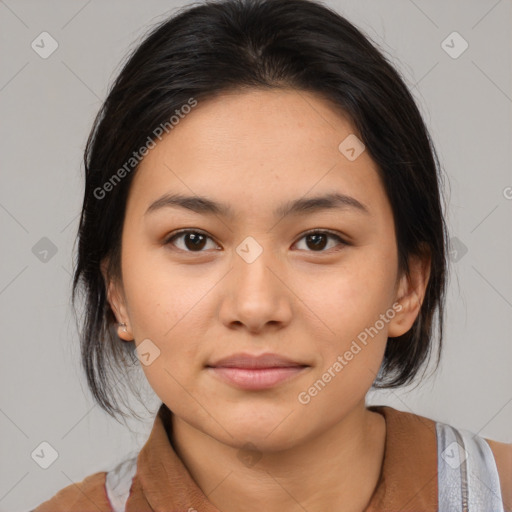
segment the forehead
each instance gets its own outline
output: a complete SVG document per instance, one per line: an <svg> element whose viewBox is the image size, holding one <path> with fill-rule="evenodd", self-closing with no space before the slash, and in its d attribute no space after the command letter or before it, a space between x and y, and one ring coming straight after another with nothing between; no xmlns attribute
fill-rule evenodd
<svg viewBox="0 0 512 512"><path fill-rule="evenodd" d="M335 192L353 197L369 207L372 213L381 208L385 208L387 200L377 172L377 167L365 150L354 160L350 160L340 149L340 144L357 136L350 120L330 102L312 93L286 90L254 90L224 94L200 103L149 151L139 166L131 186L128 207L146 210L163 193L177 193L207 197L232 206L232 211L263 209L274 213L277 205L299 197Z"/></svg>

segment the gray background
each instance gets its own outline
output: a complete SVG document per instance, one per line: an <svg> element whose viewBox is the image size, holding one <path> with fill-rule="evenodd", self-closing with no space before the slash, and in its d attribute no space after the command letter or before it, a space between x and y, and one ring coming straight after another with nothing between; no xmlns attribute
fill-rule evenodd
<svg viewBox="0 0 512 512"><path fill-rule="evenodd" d="M156 1L33 1L0 0L1 68L0 72L1 152L0 222L2 241L2 263L0 273L0 314L2 333L0 424L0 511L27 511L66 486L95 472L106 470L129 453L138 451L148 435L158 400L150 388L146 391L150 413L143 422L116 423L93 404L81 373L76 329L69 305L73 245L82 198L82 152L92 121L125 54L151 25L186 2ZM444 357L436 376L414 389L369 394L369 403L382 403L448 423L500 441L512 442L512 282L511 61L511 1L479 0L339 1L326 2L356 24L386 52L412 89L429 126L445 171L448 226L453 242ZM45 440L58 451L58 459L46 470L35 463L30 454ZM45 30L59 43L56 52L43 60L30 45ZM470 44L458 59L449 56L440 44L455 30ZM453 51L461 48L460 41L449 41Z"/></svg>

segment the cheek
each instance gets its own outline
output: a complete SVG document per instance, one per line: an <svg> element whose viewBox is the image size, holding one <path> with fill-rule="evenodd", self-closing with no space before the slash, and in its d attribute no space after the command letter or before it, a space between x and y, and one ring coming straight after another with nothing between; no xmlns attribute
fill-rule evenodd
<svg viewBox="0 0 512 512"><path fill-rule="evenodd" d="M320 323L317 319L315 324L322 327L322 334L315 335L315 345L321 356L320 366L314 377L328 383L329 391L323 395L326 400L331 395L348 392L358 396L369 388L376 377L382 361L387 341L388 324L395 315L392 305L394 280L396 276L391 272L392 264L387 258L369 253L363 257L362 251L351 259L347 259L346 264L336 272L317 280L317 287L304 287L303 292L310 310L319 312Z"/></svg>
<svg viewBox="0 0 512 512"><path fill-rule="evenodd" d="M299 404L308 404L309 413L327 414L337 418L341 411L348 411L364 397L376 378L382 362L387 342L388 323L394 316L394 310L389 308L389 290L387 284L366 274L353 273L326 284L323 294L314 298L311 309L323 307L324 314L322 320L329 328L328 335L315 337L316 349L321 356L321 361L305 387L301 389L302 395L297 397ZM340 409L325 413L330 404L339 404Z"/></svg>
<svg viewBox="0 0 512 512"><path fill-rule="evenodd" d="M123 276L128 304L128 312L137 347L143 342L158 355L150 365L141 365L148 379L155 390L165 384L166 390L169 386L176 392L182 393L183 389L179 387L179 381L188 387L194 385L188 381L195 370L200 371L204 362L204 349L201 345L202 338L200 334L207 329L207 319L211 317L211 305L207 299L218 280L209 270L200 266L171 264L161 251L140 251L127 252L123 268ZM138 350L140 358L142 347Z"/></svg>
<svg viewBox="0 0 512 512"><path fill-rule="evenodd" d="M172 263L166 257L164 249L146 249L140 248L130 251L127 243L126 257L123 261L123 276L128 304L129 315L133 325L136 341L145 337L153 337L161 341L168 338L172 339L175 331L180 329L182 324L187 322L187 317L194 309L208 290L207 283L200 279L194 279L191 275L191 266L180 266Z"/></svg>
<svg viewBox="0 0 512 512"><path fill-rule="evenodd" d="M194 288L189 280L167 271L156 265L151 265L134 274L132 279L128 280L127 293L129 300L129 313L136 345L142 368L149 384L162 401L175 410L180 410L190 402L190 393L197 394L196 382L192 377L202 366L201 339L197 334L199 316L204 316L204 303L200 299L208 289ZM144 364L144 353L149 353L149 364Z"/></svg>
<svg viewBox="0 0 512 512"><path fill-rule="evenodd" d="M304 297L304 302L312 312L317 313L324 326L328 339L346 340L356 336L361 330L374 324L377 319L389 309L393 296L394 282L396 276L390 272L391 264L384 259L366 258L359 254L354 253L354 257L348 260L337 269L323 275L317 275L303 283L302 290L297 293Z"/></svg>

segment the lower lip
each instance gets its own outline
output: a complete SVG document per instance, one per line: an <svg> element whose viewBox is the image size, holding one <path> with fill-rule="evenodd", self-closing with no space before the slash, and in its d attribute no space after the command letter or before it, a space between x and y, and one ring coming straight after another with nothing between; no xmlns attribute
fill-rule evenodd
<svg viewBox="0 0 512 512"><path fill-rule="evenodd" d="M271 388L291 378L306 369L306 367L297 367L283 367L255 369L245 368L219 367L209 367L208 369L223 380L242 389L251 390L258 390Z"/></svg>

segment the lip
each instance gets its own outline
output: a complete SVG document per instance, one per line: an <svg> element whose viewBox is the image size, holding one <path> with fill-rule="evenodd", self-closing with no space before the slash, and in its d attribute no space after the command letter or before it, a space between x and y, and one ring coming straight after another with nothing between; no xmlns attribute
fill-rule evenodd
<svg viewBox="0 0 512 512"><path fill-rule="evenodd" d="M229 356L218 360L206 366L207 370L222 380L230 384L245 390L253 390L268 389L284 382L304 371L309 365L291 360L290 358L276 354L268 353L256 355L241 353Z"/></svg>

